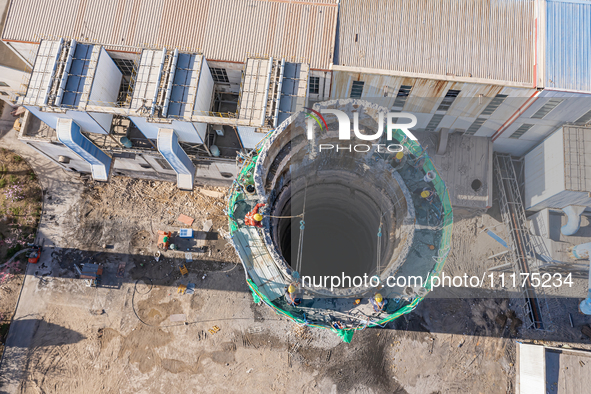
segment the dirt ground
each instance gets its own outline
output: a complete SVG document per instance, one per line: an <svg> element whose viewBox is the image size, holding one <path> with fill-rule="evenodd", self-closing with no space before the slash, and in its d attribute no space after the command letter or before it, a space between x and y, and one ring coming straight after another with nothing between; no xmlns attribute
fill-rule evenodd
<svg viewBox="0 0 591 394"><path fill-rule="evenodd" d="M38 266L29 266L19 310L11 331L13 345L0 366L0 392L21 393L251 393L266 392L291 393L514 393L516 374L516 340L589 350L591 341L580 333L581 326L591 321L577 312L578 298L549 299L548 328L542 332L528 328L521 294L510 288L437 289L413 311L381 329L368 329L355 333L351 344L344 343L331 331L298 326L276 315L270 308L255 304L246 284L244 271L226 238L225 188L202 187L191 192L178 190L174 184L115 177L107 184L81 178L66 184L62 173L46 191L39 233L52 235L38 240L46 245ZM443 271L451 275L481 275L498 262L487 258L504 248L483 231L488 227L503 238L508 237L495 207L486 213L454 209L453 248ZM188 226L176 220L181 213L193 218L194 240L172 239L179 249L164 252L155 260L157 231L177 231ZM77 276L74 266L92 262L105 266L101 287L88 287ZM194 294L179 292L180 287L194 284ZM577 281L584 295L585 279ZM187 267L188 275L181 275L181 266Z"/></svg>
<svg viewBox="0 0 591 394"><path fill-rule="evenodd" d="M21 250L27 249L27 244L34 240L35 235L40 215L42 193L35 174L23 158L15 153L4 148L0 148L0 357L3 353L5 340L14 312L24 277L27 260L26 253L17 254Z"/></svg>
<svg viewBox="0 0 591 394"><path fill-rule="evenodd" d="M103 392L108 393L147 392L311 392L437 393L441 392L502 393L512 392L515 380L515 339L524 338L517 298L453 298L445 295L426 300L411 314L399 319L384 329L369 329L355 334L352 344L344 344L331 331L299 327L279 317L266 307L255 305L244 281L244 272L234 251L223 237L227 232L227 223L223 212L225 189L205 188L191 192L178 191L174 184L115 177L108 185L87 180L81 198L69 208L60 223L64 246L51 249L46 271L39 268L37 290L47 301L43 318L35 323L35 331L20 392L27 393L47 392L64 393ZM499 251L496 242L479 230L498 223L492 216L468 214L458 216L454 232L454 254L450 256L446 270L452 273L485 269L486 256ZM201 231L207 219L214 224L203 242L205 251L192 253L192 261L186 261L185 250L164 252L157 262L154 257L157 230L174 231L186 226L176 220L180 212L194 218L193 231ZM88 288L76 277L73 265L91 261L105 265L103 288ZM194 295L178 293L178 284L196 284ZM187 265L190 274L182 278L178 267ZM124 278L118 278L115 273L122 264L125 268ZM195 251L196 245L184 245Z"/></svg>

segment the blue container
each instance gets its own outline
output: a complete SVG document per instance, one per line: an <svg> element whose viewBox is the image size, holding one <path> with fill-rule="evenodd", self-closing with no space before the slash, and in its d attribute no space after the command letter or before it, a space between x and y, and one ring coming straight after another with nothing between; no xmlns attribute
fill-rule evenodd
<svg viewBox="0 0 591 394"><path fill-rule="evenodd" d="M179 236L182 238L193 238L193 230L189 228L181 228L179 232Z"/></svg>

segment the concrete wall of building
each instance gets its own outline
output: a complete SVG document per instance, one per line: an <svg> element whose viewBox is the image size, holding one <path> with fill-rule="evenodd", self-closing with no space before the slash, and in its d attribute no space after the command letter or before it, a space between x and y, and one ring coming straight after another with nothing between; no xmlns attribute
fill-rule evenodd
<svg viewBox="0 0 591 394"><path fill-rule="evenodd" d="M332 77L331 98L350 98L354 81L363 82L361 98L379 104L396 112L400 111L413 113L417 118L416 130L438 131L445 128L451 131L492 138L495 151L520 156L524 155L540 142L563 124L576 122L591 109L591 95L581 93L551 90L539 91L533 88L481 84L450 80L437 80L407 77L385 74L370 74L335 70ZM455 90L460 92L449 108L444 111L438 110L449 90ZM541 118L538 111L556 99L563 101ZM410 88L410 92L401 108L397 99L402 86ZM486 114L485 109L495 98L502 97L502 103L490 114ZM514 134L521 126L532 125L525 133ZM441 118L433 130L429 128L436 117Z"/></svg>
<svg viewBox="0 0 591 394"><path fill-rule="evenodd" d="M387 108L392 108L398 96L401 86L407 86L411 88L402 110L406 112L430 114L434 114L449 90L457 90L461 92L446 113L451 116L462 117L471 120L475 119L497 94L504 94L514 99L509 109L504 102L495 113L499 111L504 112L503 116L509 113L516 105L521 104L536 90L532 88L520 88L471 83L449 80L438 80L382 74L372 74L341 71L333 71L330 99L350 98L354 81L363 82L362 98L378 103ZM488 136L494 129L489 130L485 129L479 130L478 136Z"/></svg>
<svg viewBox="0 0 591 394"><path fill-rule="evenodd" d="M207 63L210 68L220 68L225 70L229 81L228 83L224 83L216 82L216 88L221 92L228 92L238 94L240 90L240 87L242 79L242 72L244 69L244 63L223 62L217 61L212 61L208 60Z"/></svg>
<svg viewBox="0 0 591 394"><path fill-rule="evenodd" d="M33 147L64 167L67 170L90 174L91 172L91 168L89 163L81 158L74 152L62 143L54 141L48 141L32 139L20 139L24 142ZM60 162L60 156L67 158L67 162Z"/></svg>
<svg viewBox="0 0 591 394"><path fill-rule="evenodd" d="M127 152L113 154L114 160L112 175L123 175L135 178L146 179L152 179L176 183L177 179L177 175L168 164L162 155L156 152L144 152L135 154ZM220 159L193 161L196 167L195 183L200 184L229 186L237 174L237 168L234 160Z"/></svg>
<svg viewBox="0 0 591 394"><path fill-rule="evenodd" d="M545 201L551 205L554 205L548 199L559 194L565 190L564 159L564 154L563 135L562 131L558 131L550 136L542 143L526 155L524 159L524 175L526 180L525 189L525 209L534 209L539 204ZM553 208L562 208L554 206Z"/></svg>
<svg viewBox="0 0 591 394"><path fill-rule="evenodd" d="M5 44L30 67L32 68L36 58L37 52L39 45L38 43L33 43L10 41L4 41Z"/></svg>
<svg viewBox="0 0 591 394"><path fill-rule="evenodd" d="M546 89L540 93L521 108L522 113L505 123L498 126L498 131L493 138L496 151L507 153L517 156L522 156L533 149L538 143L565 124L573 123L580 125L585 125L584 115L591 111L591 94L578 93ZM516 139L514 133L524 125L534 125ZM549 105L554 108L540 119L538 111Z"/></svg>
<svg viewBox="0 0 591 394"><path fill-rule="evenodd" d="M26 89L30 75L30 73L23 70L18 70L8 67L0 65L0 99L12 105L14 105L19 96L26 94Z"/></svg>
<svg viewBox="0 0 591 394"><path fill-rule="evenodd" d="M321 101L330 99L331 79L332 75L331 72L325 71L314 70L310 70L309 74L308 91L308 99L311 101ZM319 83L318 86L318 94L311 90L311 78L318 78Z"/></svg>
<svg viewBox="0 0 591 394"><path fill-rule="evenodd" d="M231 183L234 178L236 177L238 170L235 162L231 160L213 160L208 162L202 161L197 163L196 181L203 183L207 183L208 181L219 182L227 182Z"/></svg>
<svg viewBox="0 0 591 394"><path fill-rule="evenodd" d="M588 161L591 152L587 153L588 144L585 140L572 146L576 139L565 137L565 128L569 134L576 127L565 127L559 129L548 137L524 157L525 199L525 209L533 211L537 211L547 208L554 208L559 209L571 205L591 206L591 195L586 185L591 184L591 171L586 171L587 167L583 164ZM584 136L587 130L583 130Z"/></svg>

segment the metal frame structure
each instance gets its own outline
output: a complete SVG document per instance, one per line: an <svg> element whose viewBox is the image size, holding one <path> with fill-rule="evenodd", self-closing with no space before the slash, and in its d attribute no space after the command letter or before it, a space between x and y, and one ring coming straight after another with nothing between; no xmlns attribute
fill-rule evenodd
<svg viewBox="0 0 591 394"><path fill-rule="evenodd" d="M499 199L503 221L507 227L509 234L508 244L515 273L519 275L518 285L522 283L520 274L529 274L522 289L522 294L524 298L524 314L529 320L525 328L545 329L542 317L542 308L530 280L532 273L539 273L538 262L536 256L537 241L533 241L526 226L526 216L517 176L515 170L512 157L510 155L495 153L494 158L494 165L500 195ZM547 311L547 303L543 303Z"/></svg>

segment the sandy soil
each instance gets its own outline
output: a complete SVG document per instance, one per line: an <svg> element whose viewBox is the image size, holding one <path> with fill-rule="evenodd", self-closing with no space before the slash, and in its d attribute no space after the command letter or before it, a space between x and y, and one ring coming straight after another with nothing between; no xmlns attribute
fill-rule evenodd
<svg viewBox="0 0 591 394"><path fill-rule="evenodd" d="M47 275L37 283L38 296L46 299L47 305L40 320L35 322L33 344L28 351L28 362L20 390L25 393L54 392L206 392L333 392L424 393L447 392L501 393L511 392L514 380L515 338L520 330L519 319L512 310L508 300L437 298L423 303L411 315L401 318L383 330L366 330L356 334L351 344L342 343L331 331L302 328L278 317L267 307L255 305L244 281L244 272L234 251L222 236L228 229L223 212L225 189L211 188L190 192L177 191L174 184L115 177L108 185L88 181L79 201L71 206L60 222L64 246L50 249L47 271L39 270L37 275ZM186 261L185 251L168 251L156 262L154 256L157 230L175 231L184 226L175 219L181 212L196 219L192 227L197 232L205 220L212 220L213 226L205 241L205 253L192 252L193 261ZM461 260L481 258L462 249L484 242L483 256L496 249L478 234L474 228L486 216L458 221L455 231L470 242L459 246L450 263L450 269L461 271ZM88 261L102 263L105 267L105 277L101 288L88 288L76 277L73 265ZM178 284L196 283L195 295L178 294ZM117 278L115 274L121 264L125 265L125 278ZM181 277L179 267L185 263L189 271L187 277ZM220 194L218 199L203 193Z"/></svg>

